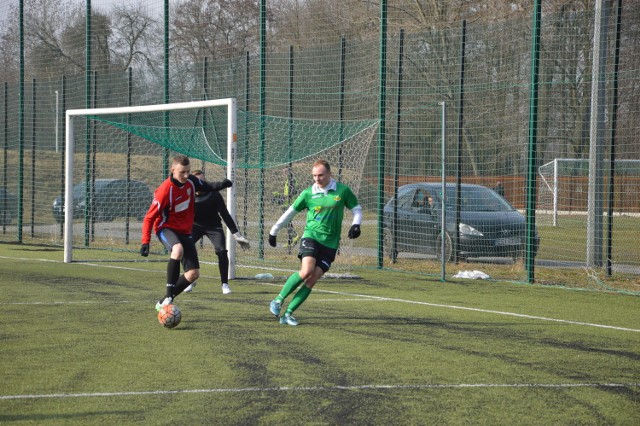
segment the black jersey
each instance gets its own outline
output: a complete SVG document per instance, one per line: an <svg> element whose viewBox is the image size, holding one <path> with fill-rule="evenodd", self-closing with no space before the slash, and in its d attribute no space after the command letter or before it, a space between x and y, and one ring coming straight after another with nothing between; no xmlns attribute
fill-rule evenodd
<svg viewBox="0 0 640 426"><path fill-rule="evenodd" d="M222 219L232 234L238 233L238 229L226 206L224 199L218 191L214 191L204 194L197 194L195 201L195 212L194 225L206 228L218 228L222 227Z"/></svg>

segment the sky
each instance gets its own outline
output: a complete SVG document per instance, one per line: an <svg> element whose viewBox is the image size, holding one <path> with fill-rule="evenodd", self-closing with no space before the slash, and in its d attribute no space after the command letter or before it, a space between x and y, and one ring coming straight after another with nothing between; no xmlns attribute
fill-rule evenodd
<svg viewBox="0 0 640 426"><path fill-rule="evenodd" d="M162 13L164 9L164 0L92 0L92 7L101 10L112 7L114 5L130 4L138 2L141 2L148 5L149 9ZM4 22L5 19L9 12L10 5L18 6L20 0L0 0L0 22ZM181 0L170 0L171 7ZM69 1L84 3L84 0L71 0Z"/></svg>
<svg viewBox="0 0 640 426"><path fill-rule="evenodd" d="M15 0L0 0L0 22L4 22L7 15L8 15L9 11L9 7L11 3L17 1Z"/></svg>

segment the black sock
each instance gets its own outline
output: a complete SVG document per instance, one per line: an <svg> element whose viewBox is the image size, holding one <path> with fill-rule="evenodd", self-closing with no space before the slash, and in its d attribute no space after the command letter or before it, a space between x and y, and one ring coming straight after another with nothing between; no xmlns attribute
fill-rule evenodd
<svg viewBox="0 0 640 426"><path fill-rule="evenodd" d="M172 284L176 284L177 281L180 274L180 260L174 259L169 259L167 266L167 283Z"/></svg>
<svg viewBox="0 0 640 426"><path fill-rule="evenodd" d="M216 252L217 257L218 255L219 270L222 283L228 283L229 260L226 249L226 251Z"/></svg>
<svg viewBox="0 0 640 426"><path fill-rule="evenodd" d="M173 284L167 283L166 286L166 293L165 297L174 299L173 298L175 294L175 285Z"/></svg>
<svg viewBox="0 0 640 426"><path fill-rule="evenodd" d="M180 260L170 258L167 265L167 274L166 297L174 298L176 294L176 283L178 280L180 272Z"/></svg>
<svg viewBox="0 0 640 426"><path fill-rule="evenodd" d="M176 285L175 286L175 295L174 297L182 293L186 287L191 284L185 277L186 276L182 275L178 278Z"/></svg>

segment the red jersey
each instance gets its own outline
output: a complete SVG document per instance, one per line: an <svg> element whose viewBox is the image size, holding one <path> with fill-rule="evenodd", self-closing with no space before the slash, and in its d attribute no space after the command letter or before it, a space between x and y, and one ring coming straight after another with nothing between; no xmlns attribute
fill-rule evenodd
<svg viewBox="0 0 640 426"><path fill-rule="evenodd" d="M196 191L217 191L231 186L231 181L210 183L202 181L196 177L190 175L186 183L182 185L170 176L156 189L153 201L143 220L142 227L142 244L150 244L152 226L157 234L161 229L168 228L180 234L191 234L195 212L194 204Z"/></svg>

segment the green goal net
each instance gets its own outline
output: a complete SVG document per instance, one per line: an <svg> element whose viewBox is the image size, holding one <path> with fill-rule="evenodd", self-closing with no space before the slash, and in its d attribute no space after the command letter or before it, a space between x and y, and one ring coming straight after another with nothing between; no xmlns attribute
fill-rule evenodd
<svg viewBox="0 0 640 426"><path fill-rule="evenodd" d="M140 221L150 203L149 194L166 178L171 157L178 153L192 157L192 167L205 170L207 179L214 181L229 177L235 185L224 193L229 210L241 231L253 244L249 251L237 252L232 238L226 238L232 264L231 278L238 262L260 265L267 263L288 268L294 266L295 256L290 256L302 232L304 215L300 215L291 225L278 248L265 250L264 242L269 228L292 202L301 190L312 184L310 170L314 161L322 157L331 163L334 177L358 192L363 182L363 172L371 143L377 133L377 120L357 120L351 121L300 119L260 115L236 109L233 99L133 107L77 110L69 110L65 181L66 199L75 198L70 209L61 208L60 220L64 233L65 261L83 259L82 248L104 248L129 259L139 247ZM124 181L120 189L108 192L102 189L113 180ZM203 244L201 260L209 259L210 245ZM152 252L160 253L162 246L152 242ZM341 253L348 256L350 249L344 237L345 246ZM109 215L104 213L104 205L108 205ZM350 263L344 262L343 267L348 268Z"/></svg>
<svg viewBox="0 0 640 426"><path fill-rule="evenodd" d="M363 131L370 140L371 132L377 120L357 120L349 121L300 119L272 116L261 116L254 113L238 110L237 115L237 166L243 168L262 168L277 167L292 162L297 162L355 138ZM227 145L227 115L219 108L192 109L165 112L157 111L145 113L110 115L91 115L86 118L112 126L147 140L165 148L214 164L226 165ZM260 144L261 134L264 143Z"/></svg>

